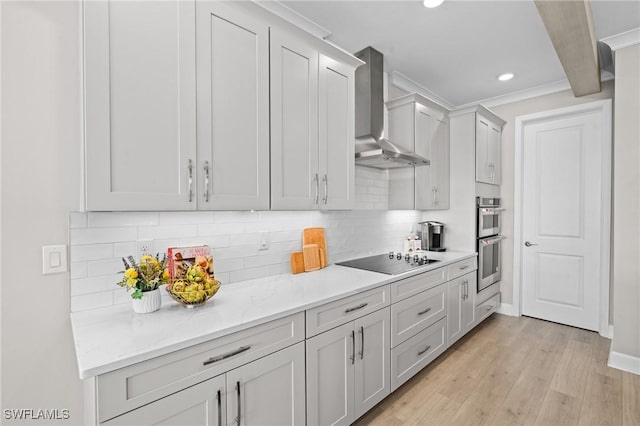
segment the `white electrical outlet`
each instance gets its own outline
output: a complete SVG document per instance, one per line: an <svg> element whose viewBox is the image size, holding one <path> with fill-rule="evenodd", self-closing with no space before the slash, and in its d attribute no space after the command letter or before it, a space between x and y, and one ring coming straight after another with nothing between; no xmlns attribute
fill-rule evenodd
<svg viewBox="0 0 640 426"><path fill-rule="evenodd" d="M153 240L141 240L137 241L137 257L139 260L141 256L146 255L155 255L155 253L153 253L154 248L153 244Z"/></svg>
<svg viewBox="0 0 640 426"><path fill-rule="evenodd" d="M260 233L259 251L260 250L268 250L269 248L269 233L265 231L264 231Z"/></svg>

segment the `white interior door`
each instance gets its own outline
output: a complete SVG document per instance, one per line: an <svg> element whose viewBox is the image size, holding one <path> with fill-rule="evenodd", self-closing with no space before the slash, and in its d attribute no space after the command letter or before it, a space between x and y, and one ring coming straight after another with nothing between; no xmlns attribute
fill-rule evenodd
<svg viewBox="0 0 640 426"><path fill-rule="evenodd" d="M603 112L594 110L553 116L525 124L523 144L522 265L522 314L592 330L598 330L601 265L602 204L603 160Z"/></svg>

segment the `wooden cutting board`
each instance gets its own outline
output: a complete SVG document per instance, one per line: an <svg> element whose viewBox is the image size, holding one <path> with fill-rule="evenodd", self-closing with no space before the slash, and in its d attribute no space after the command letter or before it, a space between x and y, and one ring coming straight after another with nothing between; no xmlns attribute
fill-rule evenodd
<svg viewBox="0 0 640 426"><path fill-rule="evenodd" d="M320 267L323 268L327 266L327 254L325 232L325 228L321 227L315 227L313 228L307 228L303 230L303 245L313 244L317 244L319 252L320 262Z"/></svg>
<svg viewBox="0 0 640 426"><path fill-rule="evenodd" d="M303 272L305 272L303 251L298 251L296 252L292 252L291 255L290 259L291 267L292 274L297 274Z"/></svg>
<svg viewBox="0 0 640 426"><path fill-rule="evenodd" d="M307 272L321 269L319 248L317 244L307 244L303 246L304 270Z"/></svg>

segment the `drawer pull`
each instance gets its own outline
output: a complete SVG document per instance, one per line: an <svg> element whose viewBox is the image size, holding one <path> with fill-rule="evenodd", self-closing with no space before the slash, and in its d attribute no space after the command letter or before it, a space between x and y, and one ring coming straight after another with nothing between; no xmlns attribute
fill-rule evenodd
<svg viewBox="0 0 640 426"><path fill-rule="evenodd" d="M489 306L486 306L486 310L488 311L494 308L495 307L491 305L487 305Z"/></svg>
<svg viewBox="0 0 640 426"><path fill-rule="evenodd" d="M242 353L250 349L251 348L250 344L249 346L243 346L232 352L214 357L210 358L202 363L204 364L202 365L206 366L234 356Z"/></svg>
<svg viewBox="0 0 640 426"><path fill-rule="evenodd" d="M467 265L459 267L460 270L464 270L468 268L469 266L470 265Z"/></svg>
<svg viewBox="0 0 640 426"><path fill-rule="evenodd" d="M426 352L431 348L431 345L427 345L424 349L418 352L417 355L420 356L424 354Z"/></svg>
<svg viewBox="0 0 640 426"><path fill-rule="evenodd" d="M418 316L424 315L425 314L431 311L431 309L433 308L430 307L426 308L426 309L422 311L417 313Z"/></svg>
<svg viewBox="0 0 640 426"><path fill-rule="evenodd" d="M353 330L351 331L352 347L352 352L351 361L352 365L355 364L355 355L356 357L355 350L356 352L355 345L355 331Z"/></svg>
<svg viewBox="0 0 640 426"><path fill-rule="evenodd" d="M364 329L362 325L360 328L361 339L361 343L360 358L362 360L364 356Z"/></svg>
<svg viewBox="0 0 640 426"><path fill-rule="evenodd" d="M361 309L369 305L365 302L355 307L345 309L345 313L348 313L356 311Z"/></svg>

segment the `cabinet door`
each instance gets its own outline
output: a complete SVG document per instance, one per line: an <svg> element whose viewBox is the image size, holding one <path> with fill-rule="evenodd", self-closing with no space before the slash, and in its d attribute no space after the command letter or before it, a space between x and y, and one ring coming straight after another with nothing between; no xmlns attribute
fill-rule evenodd
<svg viewBox="0 0 640 426"><path fill-rule="evenodd" d="M434 120L431 113L428 108L420 104L416 104L415 127L415 153L430 160L431 166L425 166L415 167L415 209L430 209L436 207L436 199L435 182L432 181L432 172L436 159L433 158L432 140L433 134L432 129L434 125Z"/></svg>
<svg viewBox="0 0 640 426"><path fill-rule="evenodd" d="M492 183L490 176L489 159L489 121L481 115L476 114L476 182Z"/></svg>
<svg viewBox="0 0 640 426"><path fill-rule="evenodd" d="M355 417L359 417L385 398L390 392L390 308L385 308L355 320L356 347L355 374Z"/></svg>
<svg viewBox="0 0 640 426"><path fill-rule="evenodd" d="M354 200L355 159L354 126L354 69L321 54L319 59L319 171L321 187L320 208L325 209L352 209Z"/></svg>
<svg viewBox="0 0 640 426"><path fill-rule="evenodd" d="M318 52L293 35L279 30L271 29L271 205L272 209L289 210L307 210L317 208L320 201L320 178L318 168Z"/></svg>
<svg viewBox="0 0 640 426"><path fill-rule="evenodd" d="M224 374L168 396L103 423L105 425L173 425L180 426L187 425L220 426L224 423L225 415L224 411L225 385Z"/></svg>
<svg viewBox="0 0 640 426"><path fill-rule="evenodd" d="M462 307L465 297L465 285L463 282L463 276L447 283L448 287L447 308L447 326L448 346L452 345L455 342L464 334L463 329Z"/></svg>
<svg viewBox="0 0 640 426"><path fill-rule="evenodd" d="M492 184L501 185L501 128L491 123L489 130L488 143L488 156L489 176Z"/></svg>
<svg viewBox="0 0 640 426"><path fill-rule="evenodd" d="M196 154L196 126L195 1L177 1L158 2L136 1L85 2L84 7L86 186L86 204L88 210L188 210L196 208L195 164Z"/></svg>
<svg viewBox="0 0 640 426"><path fill-rule="evenodd" d="M475 271L462 277L463 283L466 287L466 297L462 300L461 309L461 319L463 334L471 330L475 324L475 305L476 299L477 275Z"/></svg>
<svg viewBox="0 0 640 426"><path fill-rule="evenodd" d="M227 424L246 425L269 425L280 426L305 424L305 363L304 342L295 345L250 363L226 373L227 393Z"/></svg>
<svg viewBox="0 0 640 426"><path fill-rule="evenodd" d="M199 2L197 6L198 125L198 209L230 210L269 209L269 28L265 23L241 12L232 6L217 2Z"/></svg>
<svg viewBox="0 0 640 426"><path fill-rule="evenodd" d="M355 334L353 321L318 335L306 341L307 383L307 424L312 425L349 425L355 419L354 410L354 377L355 351Z"/></svg>
<svg viewBox="0 0 640 426"><path fill-rule="evenodd" d="M431 185L434 190L432 197L435 201L430 209L449 209L449 203L449 123L442 117L433 117L431 128L432 133L431 144L431 164L430 168Z"/></svg>

